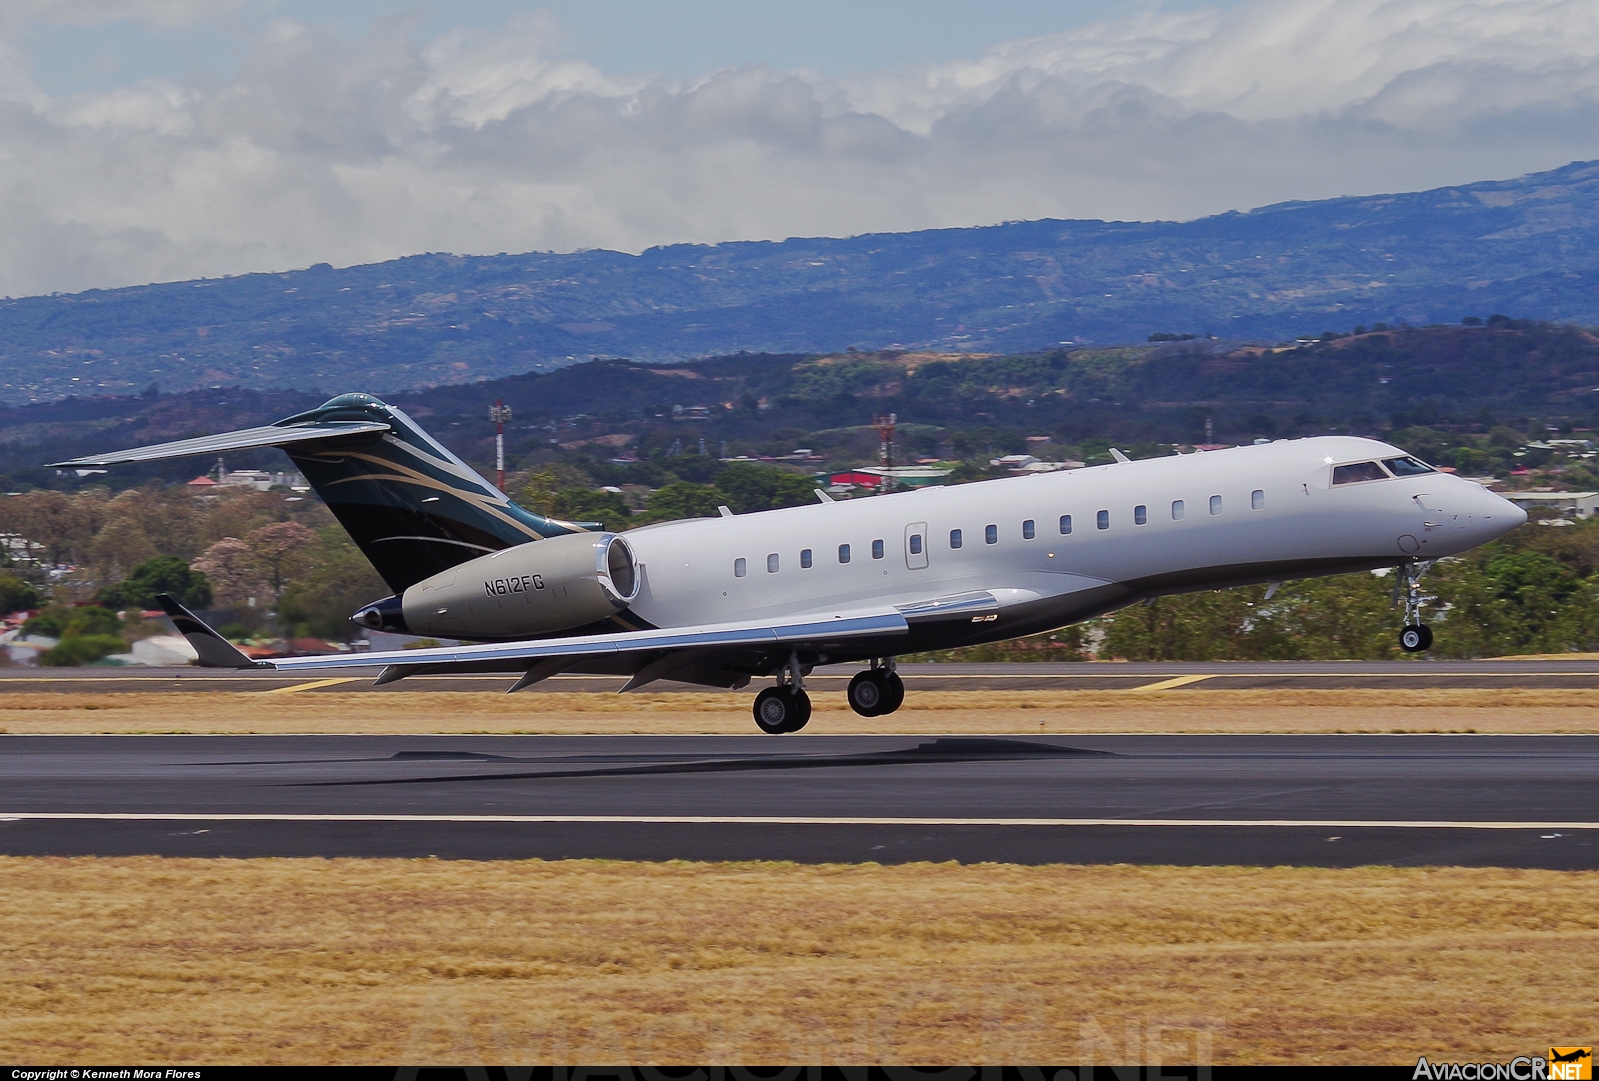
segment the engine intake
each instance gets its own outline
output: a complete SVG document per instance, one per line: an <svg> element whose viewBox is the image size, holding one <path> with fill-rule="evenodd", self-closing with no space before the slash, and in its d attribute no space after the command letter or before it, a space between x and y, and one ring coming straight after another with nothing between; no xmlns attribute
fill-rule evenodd
<svg viewBox="0 0 1599 1081"><path fill-rule="evenodd" d="M633 554L624 539L612 533L582 533L537 540L469 561L408 587L399 598L399 622L408 634L476 638L515 638L578 628L625 609L637 596L641 579ZM357 621L393 625L387 602L379 602L356 614Z"/></svg>

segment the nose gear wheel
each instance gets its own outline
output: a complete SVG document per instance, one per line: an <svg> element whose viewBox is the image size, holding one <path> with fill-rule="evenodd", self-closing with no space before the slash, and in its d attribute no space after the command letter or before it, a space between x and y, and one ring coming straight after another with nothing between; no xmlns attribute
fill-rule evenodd
<svg viewBox="0 0 1599 1081"><path fill-rule="evenodd" d="M1402 630L1400 636L1400 646L1403 651L1409 653L1421 652L1431 647L1433 636L1430 628L1423 624L1408 624Z"/></svg>

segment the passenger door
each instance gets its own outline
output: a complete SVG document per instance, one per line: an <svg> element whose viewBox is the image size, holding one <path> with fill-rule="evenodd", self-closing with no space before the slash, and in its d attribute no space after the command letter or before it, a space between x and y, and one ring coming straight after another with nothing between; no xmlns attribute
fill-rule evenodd
<svg viewBox="0 0 1599 1081"><path fill-rule="evenodd" d="M908 570L924 569L928 567L927 536L926 523L911 523L905 528L905 557Z"/></svg>

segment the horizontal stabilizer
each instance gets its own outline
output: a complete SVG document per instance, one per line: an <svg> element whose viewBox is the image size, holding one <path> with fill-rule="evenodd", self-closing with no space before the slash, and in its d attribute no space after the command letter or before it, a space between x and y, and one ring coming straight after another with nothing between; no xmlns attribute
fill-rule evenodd
<svg viewBox="0 0 1599 1081"><path fill-rule="evenodd" d="M239 651L235 646L189 611L169 594L159 593L155 599L179 632L196 651L201 666L223 668L258 668L269 666L252 660Z"/></svg>
<svg viewBox="0 0 1599 1081"><path fill-rule="evenodd" d="M151 461L258 447L278 446L337 437L389 431L390 425L377 422L349 422L285 426L272 425L83 457L51 464L58 468L76 468Z"/></svg>
<svg viewBox="0 0 1599 1081"><path fill-rule="evenodd" d="M824 643L864 637L902 635L909 629L905 618L896 611L858 615L819 616L790 622L717 624L509 643L278 659L266 663L280 670L298 671L316 669L421 664L448 666L469 663L528 661L559 657L576 658L623 654L770 646L791 643Z"/></svg>

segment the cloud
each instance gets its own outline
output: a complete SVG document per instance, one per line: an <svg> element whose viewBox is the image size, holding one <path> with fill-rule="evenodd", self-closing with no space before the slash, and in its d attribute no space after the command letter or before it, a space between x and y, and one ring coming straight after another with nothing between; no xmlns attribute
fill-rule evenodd
<svg viewBox="0 0 1599 1081"><path fill-rule="evenodd" d="M1254 0L1218 10L1143 10L1062 35L1004 43L960 62L835 79L756 67L710 72L692 80L614 76L562 52L560 28L544 15L519 19L493 34L459 32L426 42L406 17L378 21L361 37L280 20L254 32L237 73L211 86L147 80L103 93L51 98L29 76L24 20L0 22L0 294L26 293L384 259L420 251L564 250L904 230L1042 217L1185 218L1284 200L1425 187L1517 174L1599 155L1599 6L1588 0ZM204 6L184 0L31 0L32 20L204 19Z"/></svg>

